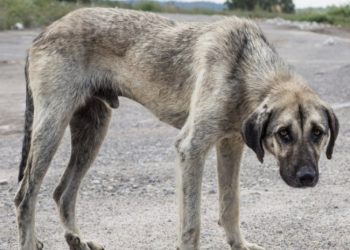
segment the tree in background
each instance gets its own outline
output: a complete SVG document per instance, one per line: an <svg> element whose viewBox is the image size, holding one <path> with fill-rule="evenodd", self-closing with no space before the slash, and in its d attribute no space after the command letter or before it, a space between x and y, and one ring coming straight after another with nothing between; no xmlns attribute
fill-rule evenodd
<svg viewBox="0 0 350 250"><path fill-rule="evenodd" d="M294 13L295 11L295 6L293 2L293 0L280 0L281 4L282 10L284 13Z"/></svg>
<svg viewBox="0 0 350 250"><path fill-rule="evenodd" d="M237 9L246 10L250 11L255 9L256 8L260 8L266 11L273 12L275 12L294 13L295 9L295 4L294 6L293 0L226 0L225 5L230 9Z"/></svg>
<svg viewBox="0 0 350 250"><path fill-rule="evenodd" d="M255 8L257 0L226 0L225 5L230 9L236 9L249 10L253 10Z"/></svg>
<svg viewBox="0 0 350 250"><path fill-rule="evenodd" d="M59 0L57 1L64 2L68 2L79 3L77 4L81 3L85 4L84 3L86 4L87 3L91 3L93 1L89 0Z"/></svg>

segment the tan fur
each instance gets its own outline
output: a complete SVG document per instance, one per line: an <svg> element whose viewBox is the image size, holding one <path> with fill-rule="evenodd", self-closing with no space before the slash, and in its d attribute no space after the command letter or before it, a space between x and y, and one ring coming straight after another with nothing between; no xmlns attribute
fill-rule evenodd
<svg viewBox="0 0 350 250"><path fill-rule="evenodd" d="M29 51L26 69L27 89L26 129L19 178L22 182L15 199L21 250L35 250L43 248L34 233L34 218L35 202L40 186L65 129L69 125L72 132L72 153L70 162L54 194L62 222L66 231L66 239L71 249L92 250L102 250L101 245L83 240L75 221L75 202L81 181L94 159L106 133L112 108L117 108L120 95L129 98L145 106L161 120L181 130L176 141L176 148L178 156L177 181L177 192L179 212L178 233L178 250L199 250L200 220L200 197L203 168L207 152L216 144L218 163L220 210L220 223L226 232L227 240L232 250L261 250L262 248L246 242L239 230L239 170L244 142L256 152L259 160L263 160L265 149L278 158L282 176L288 184L297 186L296 173L300 175L299 162L290 159L299 159L305 164L317 164L320 151L326 144L329 129L332 134L326 155L331 155L339 126L333 112L281 59L254 22L233 17L214 23L195 24L177 23L153 14L117 9L91 8L78 10L53 23L35 41ZM281 126L290 126L295 138L295 144L282 145L277 135ZM310 143L310 133L317 124L324 129L324 136L318 145ZM300 106L305 112L300 116Z"/></svg>

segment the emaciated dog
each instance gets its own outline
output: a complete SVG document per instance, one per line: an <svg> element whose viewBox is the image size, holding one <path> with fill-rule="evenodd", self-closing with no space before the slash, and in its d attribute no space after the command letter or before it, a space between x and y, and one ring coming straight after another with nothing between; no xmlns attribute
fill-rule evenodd
<svg viewBox="0 0 350 250"><path fill-rule="evenodd" d="M241 234L239 226L239 170L244 144L251 148L262 163L266 151L277 158L281 176L288 185L295 187L314 187L318 180L318 161L322 150L328 142L326 154L330 160L339 128L337 118L328 104L323 101L282 60L254 22L233 17L213 23L177 23L157 15L119 9L92 8L76 10L50 25L34 41L29 51L26 67L27 95L25 118L25 133L19 177L21 185L15 199L21 250L37 250L43 248L43 244L36 238L34 224L35 205L40 186L67 126L71 129L72 152L69 164L53 195L66 231L65 236L71 250L103 250L99 244L84 240L75 221L75 203L80 183L93 161L105 136L111 116L111 109L118 107L118 98L123 95L143 105L162 121L181 130L175 143L178 156L177 179L177 192L179 213L178 230L178 250L195 250L199 248L201 183L204 163L208 150L215 145L217 151L220 207L220 223L226 232L227 240L232 250L255 250L263 248L246 242Z"/></svg>

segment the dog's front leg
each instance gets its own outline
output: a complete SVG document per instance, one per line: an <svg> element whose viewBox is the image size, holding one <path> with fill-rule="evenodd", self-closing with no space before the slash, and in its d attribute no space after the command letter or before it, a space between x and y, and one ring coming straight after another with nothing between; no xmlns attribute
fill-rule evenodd
<svg viewBox="0 0 350 250"><path fill-rule="evenodd" d="M179 212L178 233L178 250L199 250L200 221L200 212L201 188L203 168L206 155L209 148L207 143L203 141L203 137L199 138L198 139L195 132L185 132L180 137L176 144L178 156L177 179L177 196Z"/></svg>
<svg viewBox="0 0 350 250"><path fill-rule="evenodd" d="M264 249L254 244L246 243L240 232L239 211L239 175L240 163L244 145L238 134L236 137L229 138L221 140L217 145L218 174L219 188L220 214L219 223L224 229L226 233L228 243L230 244L232 250L262 250Z"/></svg>

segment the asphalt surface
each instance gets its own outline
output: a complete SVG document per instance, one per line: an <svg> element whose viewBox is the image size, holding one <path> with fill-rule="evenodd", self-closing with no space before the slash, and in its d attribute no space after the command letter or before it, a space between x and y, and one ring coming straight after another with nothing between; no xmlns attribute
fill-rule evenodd
<svg viewBox="0 0 350 250"><path fill-rule="evenodd" d="M320 96L333 105L339 118L341 130L331 162L323 155L320 162L320 182L314 189L291 189L280 179L274 158L268 156L264 164L259 164L252 151L246 150L241 173L241 227L248 240L272 250L321 250L325 249L350 250L350 119L350 39L341 34L332 36L280 27L261 21L261 27L283 57L304 77ZM86 239L99 241L108 249L174 249L176 240L175 175L175 151L172 143L178 131L159 121L140 105L122 98L120 108L114 112L109 132L98 157L84 180L79 199L77 216L82 232ZM16 181L21 148L25 91L23 69L26 50L39 30L0 32L0 250L18 249L15 216L12 200L17 188ZM63 142L56 155L42 186L37 207L37 232L46 249L53 250L68 249L63 237L64 231L60 224L55 206L51 195L68 161L70 150L68 130ZM203 186L201 249L230 249L225 242L223 230L217 225L218 213L218 198L216 181L215 156L211 151L206 165ZM222 17L167 15L175 20L188 21L213 21Z"/></svg>

